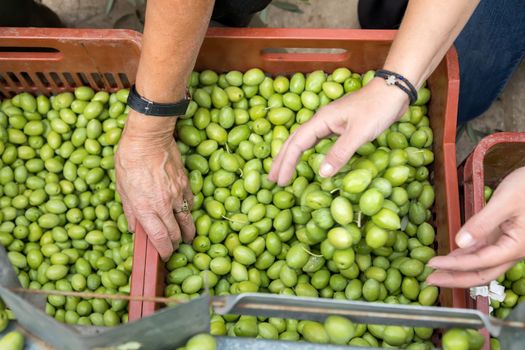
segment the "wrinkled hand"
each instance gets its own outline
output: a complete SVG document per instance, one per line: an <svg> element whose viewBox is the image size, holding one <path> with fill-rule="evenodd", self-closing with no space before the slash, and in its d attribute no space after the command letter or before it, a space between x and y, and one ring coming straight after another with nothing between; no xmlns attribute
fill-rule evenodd
<svg viewBox="0 0 525 350"><path fill-rule="evenodd" d="M517 262L525 257L525 167L516 170L504 179L497 188L487 205L478 213L469 219L461 229L456 237L456 243L460 248L446 256L436 257L429 261L429 265L437 270L427 278L427 282L438 286L463 288L487 284L505 272Z"/></svg>
<svg viewBox="0 0 525 350"><path fill-rule="evenodd" d="M138 223L142 226L162 258L166 260L178 246L182 238L186 242L191 242L195 233L195 229L190 212L178 212L182 207L184 199L191 205L193 197L184 170L180 153L176 145L171 128L164 126L159 127L151 124L157 122L150 119L148 126L141 124L147 118L131 110L127 123L117 151L115 165L116 169L117 189L121 197L124 210L129 223L130 230L134 232Z"/></svg>
<svg viewBox="0 0 525 350"><path fill-rule="evenodd" d="M386 85L383 79L375 78L368 85L353 93L345 96L321 108L312 119L299 127L288 139L283 145L278 155L273 161L272 168L268 178L282 186L287 184L292 177L299 158L303 152L315 145L320 140L335 134L340 136L325 158L320 169L320 176L327 177L334 175L346 164L357 149L363 144L374 139L379 135L402 115L408 106L408 98L406 94L396 87Z"/></svg>

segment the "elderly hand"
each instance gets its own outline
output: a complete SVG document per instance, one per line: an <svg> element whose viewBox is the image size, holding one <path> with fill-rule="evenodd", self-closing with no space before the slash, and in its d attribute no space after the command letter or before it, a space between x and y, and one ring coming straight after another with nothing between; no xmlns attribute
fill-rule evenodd
<svg viewBox="0 0 525 350"><path fill-rule="evenodd" d="M400 118L408 106L408 96L397 87L387 85L383 79L375 78L363 88L351 94L345 96L321 108L312 119L299 127L288 139L282 147L278 155L273 161L272 169L269 174L269 179L283 186L289 182L294 172L298 160L302 153L313 146L322 139L335 134L340 136L325 158L320 169L320 176L327 177L336 174L349 160L353 154L362 144L373 140L399 118Z"/></svg>
<svg viewBox="0 0 525 350"><path fill-rule="evenodd" d="M456 243L460 248L445 256L435 257L429 261L429 265L437 270L426 279L428 283L444 287L452 287L463 288L487 284L505 272L517 262L525 257L525 166L514 171L502 181L493 194L492 198L482 210L467 221L456 236Z"/></svg>
<svg viewBox="0 0 525 350"><path fill-rule="evenodd" d="M173 137L173 130L175 123L175 118L170 118L170 126L165 125L166 121L153 117L145 117L136 112L131 110L116 155L116 166L117 189L121 197L124 209L131 231L135 231L137 223L142 226L162 258L166 260L178 246L182 238L185 242L189 242L194 238L195 229L190 211L182 211L184 200L191 206L193 197L184 169L180 153Z"/></svg>

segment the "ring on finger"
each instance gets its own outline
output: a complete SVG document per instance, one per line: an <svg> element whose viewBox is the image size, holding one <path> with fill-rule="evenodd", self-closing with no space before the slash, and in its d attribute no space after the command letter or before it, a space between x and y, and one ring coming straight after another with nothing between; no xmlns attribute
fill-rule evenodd
<svg viewBox="0 0 525 350"><path fill-rule="evenodd" d="M183 199L183 202L180 209L178 211L176 208L175 213L175 214L182 213L189 213L190 211L190 206L187 200L185 199Z"/></svg>

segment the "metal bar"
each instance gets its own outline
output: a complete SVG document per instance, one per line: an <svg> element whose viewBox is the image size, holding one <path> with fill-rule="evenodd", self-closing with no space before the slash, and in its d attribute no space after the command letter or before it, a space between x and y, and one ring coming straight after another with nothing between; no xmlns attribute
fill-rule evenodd
<svg viewBox="0 0 525 350"><path fill-rule="evenodd" d="M216 337L217 343L217 350L244 350L248 349L253 350L266 350L270 349L275 350L380 350L379 348L365 347L356 347L345 345L315 344L303 341L301 342L277 340L256 339L252 338L232 337Z"/></svg>
<svg viewBox="0 0 525 350"><path fill-rule="evenodd" d="M486 327L490 333L496 336L500 333L502 327L509 327L523 332L525 328L525 322L507 322L494 319L474 310L467 310L450 308L413 306L325 299L293 297L289 296L253 293L234 296L216 297L213 303L215 311L220 314L239 314L272 317L283 317L314 320L323 322L327 315L340 315L349 318L358 323L385 324L439 328L461 327L470 328L481 328Z"/></svg>

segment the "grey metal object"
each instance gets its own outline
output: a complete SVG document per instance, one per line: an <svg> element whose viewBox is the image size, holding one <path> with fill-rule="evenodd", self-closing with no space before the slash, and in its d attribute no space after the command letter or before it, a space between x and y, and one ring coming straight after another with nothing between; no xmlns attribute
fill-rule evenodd
<svg viewBox="0 0 525 350"><path fill-rule="evenodd" d="M77 329L61 323L50 317L40 308L35 308L33 295L25 293L13 293L9 288L20 287L17 276L8 259L4 248L0 246L0 296L16 316L18 324L30 334L42 340L53 348L63 350L114 349L173 349L184 344L187 339L195 334L209 331L210 315L209 311L210 298L205 295L190 302L173 307L164 309L151 316L132 323L113 328L83 328ZM43 297L37 294L38 299ZM44 295L44 306L46 299Z"/></svg>
<svg viewBox="0 0 525 350"><path fill-rule="evenodd" d="M513 322L504 321L488 316L476 310L469 310L439 307L429 307L352 301L312 298L304 298L291 296L253 293L239 295L219 297L214 298L214 310L220 314L239 314L272 317L282 317L313 320L322 322L328 315L338 315L346 317L358 323L412 326L416 327L450 328L455 327L479 329L485 327L494 336L499 336L503 328L509 328L525 337L525 331L523 322ZM518 308L514 313L523 312L525 309Z"/></svg>
<svg viewBox="0 0 525 350"><path fill-rule="evenodd" d="M7 256L7 253L4 247L0 244L0 285L9 288L22 288L16 273L12 267L10 262ZM22 293L24 298L29 301L35 306L41 310L45 310L46 300L47 300L46 296L41 295L37 295Z"/></svg>
<svg viewBox="0 0 525 350"><path fill-rule="evenodd" d="M19 324L30 333L41 339L54 348L62 350L115 349L173 349L184 344L187 339L195 334L209 331L210 316L209 311L210 299L206 296L195 299L190 302L162 310L149 317L121 326L104 330L97 334L88 335L82 334L73 328L65 325L48 316L43 312L34 308L27 300L5 288L0 286L0 295L5 302L15 315Z"/></svg>
<svg viewBox="0 0 525 350"><path fill-rule="evenodd" d="M319 344L303 342L281 341L275 341L269 340L248 338L232 337L216 337L217 341L217 350L269 350L267 349L276 350L380 350L379 348L359 347L340 346L336 345Z"/></svg>
<svg viewBox="0 0 525 350"><path fill-rule="evenodd" d="M504 327L501 331L499 338L501 345L501 349L510 350L521 350L525 349L525 337L521 331L512 328ZM522 303L517 306L505 320L506 321L514 321L525 322L525 303Z"/></svg>

